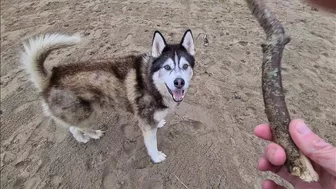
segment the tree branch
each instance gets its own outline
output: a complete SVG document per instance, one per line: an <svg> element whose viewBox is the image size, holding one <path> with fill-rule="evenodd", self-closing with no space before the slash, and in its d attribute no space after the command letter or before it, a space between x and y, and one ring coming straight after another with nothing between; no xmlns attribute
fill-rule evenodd
<svg viewBox="0 0 336 189"><path fill-rule="evenodd" d="M263 57L262 64L262 88L265 107L265 112L270 123L271 129L276 143L282 146L285 150L287 159L285 164L289 172L307 182L317 181L320 178L313 168L309 159L303 154L299 150L291 138L289 132L290 115L286 106L284 92L283 92L281 72L281 62L283 50L286 44L290 42L290 38L285 33L284 27L281 24L265 5L263 0L245 0L253 14L265 32L266 36L266 42L262 46Z"/></svg>

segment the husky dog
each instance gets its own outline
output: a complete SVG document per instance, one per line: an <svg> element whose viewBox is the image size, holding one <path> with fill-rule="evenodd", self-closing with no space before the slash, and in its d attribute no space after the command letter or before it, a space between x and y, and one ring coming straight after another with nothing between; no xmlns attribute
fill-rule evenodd
<svg viewBox="0 0 336 189"><path fill-rule="evenodd" d="M45 114L51 117L57 122L67 127L78 142L86 143L91 139L98 139L103 136L104 131L90 129L97 115L105 111L127 111L133 113L141 128L148 154L155 164L166 160L166 155L157 149L157 129L165 125L165 117L170 112L183 100L189 86L190 81L193 75L193 69L195 62L194 57L195 53L192 32L188 29L184 34L179 44L167 44L160 31L155 31L153 39L151 53L128 56L106 60L96 60L73 63L55 67L49 73L45 68L44 63L47 57L53 50L80 44L81 38L77 35L70 36L58 34L50 34L30 39L24 46L24 50L21 57L21 62L30 76L30 79L43 97L42 106Z"/></svg>

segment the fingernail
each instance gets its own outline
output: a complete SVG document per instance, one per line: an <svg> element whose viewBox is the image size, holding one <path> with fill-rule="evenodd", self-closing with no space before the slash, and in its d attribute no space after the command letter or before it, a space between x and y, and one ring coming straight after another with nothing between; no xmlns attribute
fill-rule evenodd
<svg viewBox="0 0 336 189"><path fill-rule="evenodd" d="M306 135L310 133L311 131L304 122L300 121L296 126L296 129L298 133L302 135Z"/></svg>

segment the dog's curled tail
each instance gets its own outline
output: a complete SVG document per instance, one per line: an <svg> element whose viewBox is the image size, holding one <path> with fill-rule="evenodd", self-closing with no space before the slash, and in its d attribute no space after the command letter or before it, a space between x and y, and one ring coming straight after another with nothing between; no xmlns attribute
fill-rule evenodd
<svg viewBox="0 0 336 189"><path fill-rule="evenodd" d="M78 44L81 40L80 36L76 34L71 36L59 34L46 34L48 35L43 35L33 38L29 39L27 43L24 43L24 51L22 52L20 61L23 66L30 76L30 79L39 90L43 90L46 86L48 82L48 74L44 66L44 62L48 55L54 50L71 46Z"/></svg>

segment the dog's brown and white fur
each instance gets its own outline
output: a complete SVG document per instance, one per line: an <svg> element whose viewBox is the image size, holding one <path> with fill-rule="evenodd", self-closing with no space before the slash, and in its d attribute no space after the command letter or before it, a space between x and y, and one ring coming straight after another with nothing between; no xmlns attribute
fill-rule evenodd
<svg viewBox="0 0 336 189"><path fill-rule="evenodd" d="M30 78L43 97L43 108L46 115L50 116L56 121L67 127L77 141L85 143L91 139L98 139L104 135L103 131L90 129L97 115L104 111L127 111L133 113L138 121L144 137L144 143L153 162L158 163L166 160L166 155L157 149L157 129L165 125L165 118L183 98L193 74L194 61L194 44L191 31L187 30L179 44L167 44L160 32L156 31L154 34L151 53L139 55L132 55L115 59L72 63L52 68L50 73L45 69L44 64L46 58L53 50L68 47L80 43L81 39L76 35L70 36L58 34L51 34L31 39L24 46L24 51L21 57L21 62L25 67L26 71L30 74Z"/></svg>

